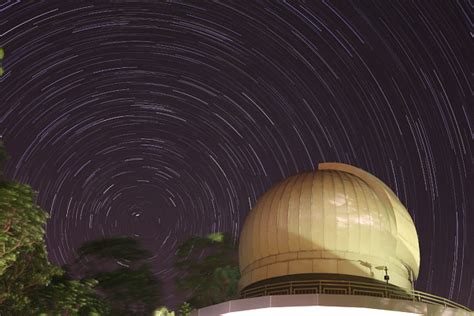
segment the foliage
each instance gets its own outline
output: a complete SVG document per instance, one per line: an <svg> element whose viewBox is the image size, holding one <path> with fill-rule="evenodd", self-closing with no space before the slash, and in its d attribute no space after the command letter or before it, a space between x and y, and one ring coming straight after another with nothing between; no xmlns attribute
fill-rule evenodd
<svg viewBox="0 0 474 316"><path fill-rule="evenodd" d="M0 302L1 310L6 313L18 314L30 305L32 300L39 291L49 284L52 277L62 274L61 269L50 264L47 259L46 252L44 244L38 243L31 247L20 248L15 262L11 263L0 277Z"/></svg>
<svg viewBox="0 0 474 316"><path fill-rule="evenodd" d="M133 312L141 311L143 313L149 314L155 309L160 300L160 284L147 266L143 265L136 269L122 268L109 272L100 273L96 275L100 287L106 294L107 298L112 304L117 315L126 312L126 315L130 315Z"/></svg>
<svg viewBox="0 0 474 316"><path fill-rule="evenodd" d="M77 280L73 280L63 275L59 277L55 277L49 285L40 290L33 300L33 304L38 312L49 315L105 315L109 313L109 307L107 303L96 294L94 288L98 283L95 279Z"/></svg>
<svg viewBox="0 0 474 316"><path fill-rule="evenodd" d="M0 275L2 275L8 267L12 265L22 253L32 250L36 244L43 244L44 227L48 214L35 204L35 194L29 186L19 183L3 181L0 185Z"/></svg>
<svg viewBox="0 0 474 316"><path fill-rule="evenodd" d="M188 293L188 300L191 305L198 308L219 303L237 297L237 287L240 274L238 266L236 246L232 242L228 235L220 233L216 233L203 237L193 237L185 242L179 247L176 255L177 259L175 265L179 272L179 276L176 280L177 287Z"/></svg>
<svg viewBox="0 0 474 316"><path fill-rule="evenodd" d="M81 312L88 314L94 311L101 312L107 311L99 304L100 299L95 295L92 288L94 281L77 281L64 279L64 270L51 264L48 260L44 237L44 226L48 214L35 204L35 194L29 186L22 184L5 180L0 172L0 305L1 315L32 315L58 313L70 315L77 315ZM2 143L0 141L0 167L3 167L7 155Z"/></svg>
<svg viewBox="0 0 474 316"><path fill-rule="evenodd" d="M52 266L47 263L49 266L49 272L44 266L41 268L34 264L28 265L27 268L32 268L37 271L31 271L27 269L23 274L23 277L17 282L9 282L15 286L10 288L8 292L1 292L9 294L1 305L2 315L29 315L33 314L54 315L90 315L94 313L101 315L106 315L108 311L108 305L101 298L97 296L93 288L97 284L97 280L72 280L66 277L60 268ZM48 280L48 283L41 286L37 281L41 276L41 271L50 273L44 275L43 280ZM55 274L51 279L51 273Z"/></svg>
<svg viewBox="0 0 474 316"><path fill-rule="evenodd" d="M0 304L3 310L9 310L20 309L29 304L31 293L48 283L51 277L60 273L60 269L51 265L48 261L44 241L44 225L48 215L35 202L35 194L29 186L22 184L5 180L1 172L0 177ZM0 142L0 167L3 167L7 156L3 143Z"/></svg>
<svg viewBox="0 0 474 316"><path fill-rule="evenodd" d="M154 316L175 316L175 312L173 311L167 310L169 309L163 306L154 311Z"/></svg>
<svg viewBox="0 0 474 316"><path fill-rule="evenodd" d="M98 280L98 288L107 300L111 303L113 315L150 314L160 302L160 296L161 284L154 276L149 266L142 261L152 256L149 252L142 248L137 240L126 237L114 237L87 242L78 249L79 260L89 259L82 264L86 266L86 276L94 278ZM117 267L113 268L112 262L116 263L121 261L125 261L127 266L123 267L124 263ZM102 268L97 265L98 259L102 262ZM104 270L104 266L109 268Z"/></svg>
<svg viewBox="0 0 474 316"><path fill-rule="evenodd" d="M186 302L184 302L180 307L178 311L178 316L189 316L193 309L193 308L190 303Z"/></svg>

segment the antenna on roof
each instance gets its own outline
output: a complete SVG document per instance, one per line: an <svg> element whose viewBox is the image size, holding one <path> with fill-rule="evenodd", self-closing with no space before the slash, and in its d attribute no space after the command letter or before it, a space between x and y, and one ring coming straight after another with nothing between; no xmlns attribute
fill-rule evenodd
<svg viewBox="0 0 474 316"><path fill-rule="evenodd" d="M385 273L384 279L388 285L389 281L390 278L388 274L388 270L387 266L378 266L376 267L375 268L375 269L380 270L384 270L385 272Z"/></svg>

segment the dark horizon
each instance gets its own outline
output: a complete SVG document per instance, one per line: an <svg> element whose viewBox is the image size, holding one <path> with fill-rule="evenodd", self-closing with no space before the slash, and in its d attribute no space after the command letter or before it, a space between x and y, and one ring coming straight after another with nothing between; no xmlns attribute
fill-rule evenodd
<svg viewBox="0 0 474 316"><path fill-rule="evenodd" d="M38 192L38 202L51 216L46 229L49 258L59 266L73 260L75 250L85 241L104 236L128 235L139 238L155 255L151 261L156 275L166 283L164 305L173 306L182 298L171 286L176 273L172 267L175 246L189 237L223 230L237 239L244 219L257 198L277 182L297 173L316 169L319 162L343 162L369 171L390 186L410 212L418 230L422 262L416 288L474 308L474 198L473 133L472 41L468 3L448 1L385 3L374 1L353 2L275 3L151 3L144 1L116 1L98 4L57 1L31 4L18 1L0 5L0 46L5 48L4 76L0 78L0 132L11 157L6 166L6 177L29 184Z"/></svg>

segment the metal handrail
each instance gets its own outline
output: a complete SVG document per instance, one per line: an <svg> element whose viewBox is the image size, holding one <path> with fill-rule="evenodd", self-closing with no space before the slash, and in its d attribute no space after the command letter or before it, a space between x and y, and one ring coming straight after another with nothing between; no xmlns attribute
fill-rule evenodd
<svg viewBox="0 0 474 316"><path fill-rule="evenodd" d="M347 292L346 295L362 295L359 291L366 291L373 294L380 297L417 301L432 304L441 305L448 307L456 308L472 312L472 310L467 307L442 297L416 290L402 289L390 284L378 284L355 281L333 280L294 280L296 281L274 283L258 286L248 289L244 289L241 293L242 298L271 295L279 295L273 293L276 291L286 292L283 294L297 294L294 290L303 290L314 291L314 293L325 294L325 290L338 289L344 288Z"/></svg>

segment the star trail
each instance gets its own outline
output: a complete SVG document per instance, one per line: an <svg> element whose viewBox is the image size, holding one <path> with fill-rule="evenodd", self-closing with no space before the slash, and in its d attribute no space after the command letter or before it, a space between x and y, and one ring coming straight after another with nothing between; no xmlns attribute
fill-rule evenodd
<svg viewBox="0 0 474 316"><path fill-rule="evenodd" d="M177 245L188 237L219 231L229 232L237 239L245 216L256 201L272 184L299 172L314 170L319 162L344 162L363 168L388 183L413 216L420 238L421 268L416 288L474 307L474 162L472 17L469 4L461 1L371 1L256 2L252 1L223 2L77 1L5 1L0 6L0 45L5 48L4 75L0 79L0 132L11 156L5 175L30 185L39 192L38 203L51 214L46 230L49 258L59 266L75 259L75 249L85 241L103 236L128 235L137 237L155 254L150 263L166 285L165 304L174 305L180 296L173 288L173 256Z"/></svg>

